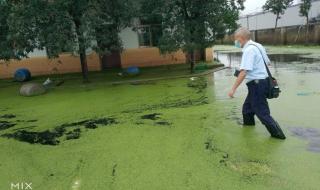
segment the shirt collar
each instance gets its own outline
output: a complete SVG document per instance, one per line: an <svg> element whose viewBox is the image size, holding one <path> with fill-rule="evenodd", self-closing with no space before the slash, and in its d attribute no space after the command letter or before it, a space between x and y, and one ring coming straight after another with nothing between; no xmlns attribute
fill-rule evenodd
<svg viewBox="0 0 320 190"><path fill-rule="evenodd" d="M253 41L251 40L249 40L244 46L242 50L244 52L247 47L251 44L253 44Z"/></svg>

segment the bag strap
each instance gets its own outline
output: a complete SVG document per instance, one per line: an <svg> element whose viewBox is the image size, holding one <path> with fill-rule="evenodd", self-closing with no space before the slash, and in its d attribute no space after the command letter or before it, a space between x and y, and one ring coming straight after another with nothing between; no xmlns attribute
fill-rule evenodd
<svg viewBox="0 0 320 190"><path fill-rule="evenodd" d="M270 79L270 81L273 77L269 69L265 60L262 52L258 46L254 44L248 44L256 47L257 47L257 48L259 51L261 55L265 65L268 75Z"/></svg>

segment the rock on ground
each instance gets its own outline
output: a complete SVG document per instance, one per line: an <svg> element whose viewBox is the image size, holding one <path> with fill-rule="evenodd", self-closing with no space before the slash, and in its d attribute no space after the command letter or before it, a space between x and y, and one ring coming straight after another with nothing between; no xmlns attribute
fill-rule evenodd
<svg viewBox="0 0 320 190"><path fill-rule="evenodd" d="M47 91L46 90L43 86L42 84L34 83L27 83L29 84L24 84L20 89L20 95L29 97L31 96L35 96L43 94Z"/></svg>

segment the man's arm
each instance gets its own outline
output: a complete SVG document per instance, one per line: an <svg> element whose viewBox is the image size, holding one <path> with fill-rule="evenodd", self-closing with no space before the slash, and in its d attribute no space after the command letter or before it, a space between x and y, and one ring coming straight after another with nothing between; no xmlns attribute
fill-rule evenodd
<svg viewBox="0 0 320 190"><path fill-rule="evenodd" d="M230 96L228 97L234 98L234 95L237 89L241 84L244 80L246 76L247 72L246 74L246 70L241 70L239 75L231 90L228 95Z"/></svg>

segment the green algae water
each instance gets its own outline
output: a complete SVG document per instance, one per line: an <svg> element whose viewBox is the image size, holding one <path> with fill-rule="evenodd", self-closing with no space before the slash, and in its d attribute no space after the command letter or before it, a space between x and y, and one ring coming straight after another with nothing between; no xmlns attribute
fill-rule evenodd
<svg viewBox="0 0 320 190"><path fill-rule="evenodd" d="M103 83L82 84L77 81L67 81L63 86L49 91L46 95L29 98L18 96L19 84L0 88L0 159L0 189L11 189L11 183L32 183L32 189L82 190L108 189L113 190L149 189L170 190L205 189L209 190L250 189L277 189L282 190L319 189L320 169L320 153L319 149L320 129L319 122L320 104L319 61L307 62L293 60L277 61L273 66L273 71L278 79L283 90L280 99L269 101L272 114L279 122L288 138L285 142L272 139L262 124L258 122L256 127L241 128L241 104L246 95L246 87L242 86L235 99L227 99L227 93L234 81L233 69L239 62L239 56L226 53L218 56L228 66L230 59L232 68L217 72L213 75L201 78L167 80L131 85L107 85Z"/></svg>

